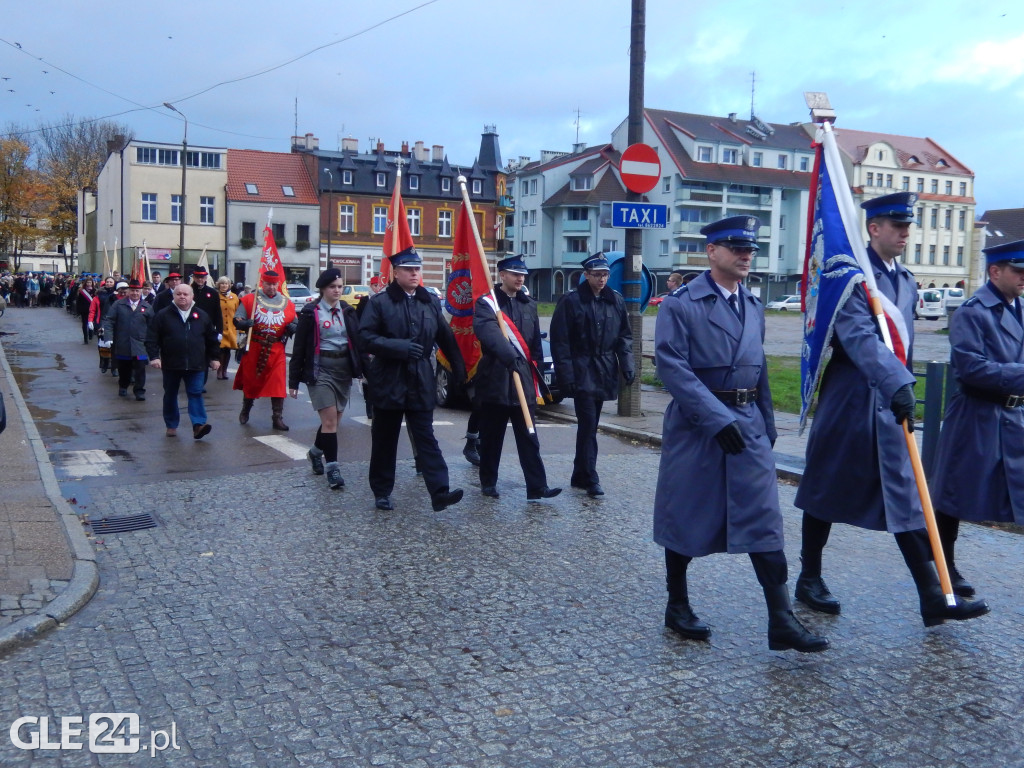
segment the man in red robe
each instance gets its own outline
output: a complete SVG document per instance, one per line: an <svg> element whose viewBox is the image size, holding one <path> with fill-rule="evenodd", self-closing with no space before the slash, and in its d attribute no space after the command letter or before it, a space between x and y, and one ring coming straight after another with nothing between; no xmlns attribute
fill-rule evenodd
<svg viewBox="0 0 1024 768"><path fill-rule="evenodd" d="M270 397L272 406L272 425L275 430L288 431L288 427L283 420L283 406L287 391L287 364L284 345L295 332L297 321L294 306L290 299L279 291L281 276L273 271L267 271L261 277L259 289L242 297L234 318L235 327L250 334L246 345L240 344L245 350L232 389L243 391L243 403L239 418L241 424L246 424L256 399Z"/></svg>

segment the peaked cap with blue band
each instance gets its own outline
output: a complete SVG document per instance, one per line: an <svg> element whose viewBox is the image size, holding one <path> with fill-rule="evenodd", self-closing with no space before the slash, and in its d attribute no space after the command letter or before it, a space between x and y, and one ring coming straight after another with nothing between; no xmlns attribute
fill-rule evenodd
<svg viewBox="0 0 1024 768"><path fill-rule="evenodd" d="M605 253L597 253L586 258L582 263L583 269L592 271L599 270L610 271L610 266L604 254Z"/></svg>
<svg viewBox="0 0 1024 768"><path fill-rule="evenodd" d="M498 261L497 268L499 272L504 271L516 274L528 275L529 271L522 256L518 255Z"/></svg>
<svg viewBox="0 0 1024 768"><path fill-rule="evenodd" d="M725 218L707 225L700 229L700 234L705 235L708 243L749 247L756 251L760 249L757 243L757 235L760 224L758 217L748 216L735 216Z"/></svg>
<svg viewBox="0 0 1024 768"><path fill-rule="evenodd" d="M982 249L986 259L986 265L994 264L1002 262L1007 262L1015 266L1024 265L1024 240L1018 240Z"/></svg>
<svg viewBox="0 0 1024 768"><path fill-rule="evenodd" d="M389 257L392 267L407 267L422 266L422 259L413 247L409 247Z"/></svg>
<svg viewBox="0 0 1024 768"><path fill-rule="evenodd" d="M897 192L862 202L860 206L865 210L867 219L878 217L886 217L898 222L914 223L914 207L918 201L918 195L910 192Z"/></svg>

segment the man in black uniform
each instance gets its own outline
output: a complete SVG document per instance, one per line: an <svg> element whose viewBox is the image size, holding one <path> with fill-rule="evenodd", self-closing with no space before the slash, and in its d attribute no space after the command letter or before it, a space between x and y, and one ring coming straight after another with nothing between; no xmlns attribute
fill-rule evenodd
<svg viewBox="0 0 1024 768"><path fill-rule="evenodd" d="M181 283L182 279L181 275L176 272L171 272L163 282L162 285L166 287L159 291L154 300L152 307L154 314L165 308L173 303L173 297L174 289Z"/></svg>
<svg viewBox="0 0 1024 768"><path fill-rule="evenodd" d="M443 316L438 299L420 285L422 261L413 248L408 248L390 257L396 279L383 291L370 298L360 320L360 335L363 349L372 356L366 372L373 409L369 481L377 509L392 510L393 506L390 496L394 486L398 437L404 417L414 444L417 458L435 512L461 501L464 494L461 489L450 489L448 468L433 433L432 421L436 400L433 369L430 358L433 345L437 343L452 365L454 381L465 382L465 366L453 333Z"/></svg>
<svg viewBox="0 0 1024 768"><path fill-rule="evenodd" d="M507 425L511 419L518 452L526 483L528 500L537 501L557 496L562 489L548 487L536 433L529 434L512 376L517 372L532 413L539 394L543 392L536 361L542 360L541 334L535 301L521 290L528 271L522 256L516 256L498 262L500 284L494 294L485 294L478 299L474 308L473 329L480 342L482 353L475 378L475 413L479 414L480 442L479 446L481 491L486 496L497 498L499 494L496 488L501 453ZM508 338L502 333L493 302L495 297L508 327Z"/></svg>
<svg viewBox="0 0 1024 768"><path fill-rule="evenodd" d="M218 341L223 332L223 315L220 304L220 298L217 290L207 284L209 273L205 267L199 266L192 272L192 285L195 304L208 314L218 335Z"/></svg>
<svg viewBox="0 0 1024 768"><path fill-rule="evenodd" d="M573 399L578 424L575 459L571 482L572 487L584 489L593 497L605 495L596 468L597 452L597 425L604 401L616 399L618 394L618 376L620 371L627 385L631 385L635 377L631 331L623 297L607 286L610 267L602 252L583 261L585 281L575 290L562 295L555 309L550 326L551 347L557 381L562 392Z"/></svg>

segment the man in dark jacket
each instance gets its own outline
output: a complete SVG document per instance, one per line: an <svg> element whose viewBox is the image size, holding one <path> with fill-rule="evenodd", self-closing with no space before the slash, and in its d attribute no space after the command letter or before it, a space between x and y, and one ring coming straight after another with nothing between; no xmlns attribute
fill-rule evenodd
<svg viewBox="0 0 1024 768"><path fill-rule="evenodd" d="M511 419L519 457L527 487L527 500L534 501L558 496L562 489L548 487L537 435L528 431L513 378L517 373L533 418L534 405L543 393L543 381L537 369L537 361L542 360L541 334L535 301L521 290L528 270L522 257L516 256L498 262L500 284L493 294L488 293L478 299L474 308L473 329L480 342L482 354L474 379L476 411L479 415L480 445L480 478L482 494L496 499L499 495L496 487L501 453L507 425ZM508 337L503 333L494 305L495 297L508 329Z"/></svg>
<svg viewBox="0 0 1024 768"><path fill-rule="evenodd" d="M373 408L372 439L369 480L378 510L394 509L390 497L394 485L398 437L404 416L415 446L417 458L435 511L440 511L462 499L463 490L449 488L448 469L433 433L432 416L436 404L433 368L430 361L433 344L438 344L453 366L453 377L458 383L465 380L465 366L453 334L442 314L439 300L420 285L422 261L414 249L408 248L390 257L396 279L382 292L370 298L360 321L360 336L363 350L373 356L366 371Z"/></svg>
<svg viewBox="0 0 1024 768"><path fill-rule="evenodd" d="M114 302L103 319L104 344L112 347L112 354L118 373L119 396L127 396L128 383L133 381L133 392L137 401L145 401L146 366L147 362L146 340L152 313L151 307L141 299L141 284L134 278L127 286L127 296Z"/></svg>
<svg viewBox="0 0 1024 768"><path fill-rule="evenodd" d="M159 291L153 302L152 306L154 314L158 313L163 309L171 305L173 301L173 290L181 283L182 279L180 274L176 272L170 272L162 284L167 287ZM218 315L221 314L218 307Z"/></svg>
<svg viewBox="0 0 1024 768"><path fill-rule="evenodd" d="M167 437L175 436L179 421L178 396L180 385L184 381L188 402L188 411L193 430L193 437L198 440L210 432L212 428L208 423L202 394L204 375L207 368L219 369L219 344L215 327L207 313L194 304L192 288L188 285L178 285L173 292L173 305L163 309L152 319L146 344L152 367L163 372L164 393L163 410Z"/></svg>
<svg viewBox="0 0 1024 768"><path fill-rule="evenodd" d="M562 296L555 309L550 326L551 348L559 389L573 399L578 425L575 457L571 485L586 490L591 497L604 495L596 468L597 452L597 426L604 401L617 399L620 371L626 384L631 385L635 377L631 331L623 297L607 286L610 267L602 252L583 261L585 280L577 289Z"/></svg>
<svg viewBox="0 0 1024 768"><path fill-rule="evenodd" d="M218 335L223 333L223 318L220 303L219 293L213 288L207 284L209 273L205 267L199 266L192 273L192 287L195 304L206 312L211 320Z"/></svg>

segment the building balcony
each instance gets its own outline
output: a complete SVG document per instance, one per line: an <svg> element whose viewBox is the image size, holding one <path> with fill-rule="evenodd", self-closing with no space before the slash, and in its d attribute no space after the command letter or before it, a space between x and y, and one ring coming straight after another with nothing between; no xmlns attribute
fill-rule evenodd
<svg viewBox="0 0 1024 768"><path fill-rule="evenodd" d="M709 190L696 190L684 187L677 189L675 199L677 201L685 201L697 203L706 203L721 204L723 197L723 193Z"/></svg>
<svg viewBox="0 0 1024 768"><path fill-rule="evenodd" d="M498 196L496 204L500 208L514 209L514 201L512 197L508 195Z"/></svg>
<svg viewBox="0 0 1024 768"><path fill-rule="evenodd" d="M727 203L731 205L735 205L753 208L758 208L771 207L772 196L769 194L741 193L731 192L727 196Z"/></svg>
<svg viewBox="0 0 1024 768"><path fill-rule="evenodd" d="M559 266L575 268L581 268L582 262L587 258L589 254L584 252L566 251L568 252L562 252Z"/></svg>
<svg viewBox="0 0 1024 768"><path fill-rule="evenodd" d="M702 227L707 224L703 222L677 221L673 223L673 232L677 235L699 235Z"/></svg>
<svg viewBox="0 0 1024 768"><path fill-rule="evenodd" d="M589 219L585 220L562 220L562 231L576 233L580 232L589 233L592 231L592 222Z"/></svg>

